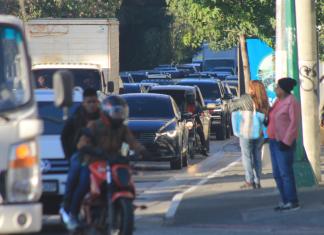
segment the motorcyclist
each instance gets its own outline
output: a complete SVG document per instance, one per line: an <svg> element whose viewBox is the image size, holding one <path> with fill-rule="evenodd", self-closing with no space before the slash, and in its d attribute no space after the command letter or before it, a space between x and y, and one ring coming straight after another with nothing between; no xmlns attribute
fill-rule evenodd
<svg viewBox="0 0 324 235"><path fill-rule="evenodd" d="M194 114L195 115L196 129L198 135L202 146L201 151L202 154L206 156L208 156L207 149L207 145L204 134L203 130L203 126L201 120L200 121L200 116L203 111L203 110L200 104L192 97L188 102L189 102L188 106L187 111Z"/></svg>
<svg viewBox="0 0 324 235"><path fill-rule="evenodd" d="M96 89L91 88L86 88L83 93L83 100L82 102L73 115L69 118L65 124L61 134L61 140L62 146L66 159L70 160L76 151L76 146L78 142L80 136L80 132L82 128L86 127L89 121L97 120L100 115L99 102Z"/></svg>
<svg viewBox="0 0 324 235"><path fill-rule="evenodd" d="M89 138L89 135L82 135L77 145L77 148L79 152L79 158L81 163L78 169L70 169L70 172L75 172L75 174L79 174L79 181L73 195L71 204L69 208L64 208L64 213L60 213L69 230L70 229L75 229L78 225L77 214L78 216L82 201L82 200L90 188L90 172L88 168L88 164L96 160L98 160L90 154L85 154L83 150L95 147L102 150L107 158L120 156L120 151L123 143L129 144L130 148L135 151L138 155L148 157L149 154L143 146L139 143L136 140L127 126L126 122L127 120L129 111L128 106L125 100L119 96L113 95L106 98L101 104L101 114L99 119L88 123L88 130L91 134L92 138Z"/></svg>

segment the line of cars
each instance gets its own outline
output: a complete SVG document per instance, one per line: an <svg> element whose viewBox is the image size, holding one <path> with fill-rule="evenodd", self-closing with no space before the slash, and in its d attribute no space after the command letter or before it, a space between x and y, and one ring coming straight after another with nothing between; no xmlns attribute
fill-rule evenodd
<svg viewBox="0 0 324 235"><path fill-rule="evenodd" d="M188 159L201 154L202 137L209 151L209 140L214 136L220 140L228 138L231 134L230 117L228 105L232 98L230 91L222 81L201 73L189 75L184 78L171 78L167 76L153 73L142 78L143 83L124 82L136 89L130 90L125 89L122 95L129 104L130 114L128 124L137 139L152 153L152 158L143 160L158 161L169 161L171 169L180 169L188 165ZM41 118L44 120L44 132L40 139L41 168L43 177L43 196L45 213L56 213L64 191L67 172L69 165L64 156L60 141L60 135L64 124L60 119L63 112L52 105L54 95L52 90L43 89L35 91ZM76 89L74 93L74 104L70 110L71 114L82 101L82 90ZM199 123L189 107L193 102L199 105L202 109L198 116ZM203 135L197 134L197 126L202 124ZM128 76L130 82L134 76Z"/></svg>

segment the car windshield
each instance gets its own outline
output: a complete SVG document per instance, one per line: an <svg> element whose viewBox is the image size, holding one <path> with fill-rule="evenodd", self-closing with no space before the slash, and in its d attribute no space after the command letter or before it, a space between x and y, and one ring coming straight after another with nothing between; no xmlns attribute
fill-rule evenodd
<svg viewBox="0 0 324 235"><path fill-rule="evenodd" d="M210 99L215 100L221 98L221 93L219 87L216 83L198 83L200 82L194 83L190 83L186 82L184 83L179 83L179 85L186 85L193 86L195 85L199 87L201 92L204 99Z"/></svg>
<svg viewBox="0 0 324 235"><path fill-rule="evenodd" d="M89 88L93 88L97 90L101 90L101 84L99 71L94 69L69 69L69 71L73 73L74 79L74 86L78 86L83 88L84 89ZM39 88L53 88L53 83L52 79L55 72L59 70L60 69L38 69L33 71L33 74L36 80L36 87Z"/></svg>
<svg viewBox="0 0 324 235"><path fill-rule="evenodd" d="M63 114L62 109L55 107L53 102L47 101L49 102L38 102L38 109L40 117L43 121L44 123L44 130L43 135L60 135L62 131L64 125L64 121L62 119ZM69 116L73 114L79 106L81 104L78 102L74 102L71 108L69 108Z"/></svg>
<svg viewBox="0 0 324 235"><path fill-rule="evenodd" d="M174 100L182 113L186 110L185 103L185 91L183 90L151 90L150 93L156 93L170 95Z"/></svg>
<svg viewBox="0 0 324 235"><path fill-rule="evenodd" d="M175 116L171 100L167 99L163 99L152 97L125 97L126 100L129 106L129 117L132 119L136 119L141 118L148 119L152 118L157 119L170 119L174 117Z"/></svg>
<svg viewBox="0 0 324 235"><path fill-rule="evenodd" d="M20 32L14 28L7 26L0 26L0 112L16 108L27 103L31 98L31 84L29 78L29 71L27 57L24 44L23 42L23 38Z"/></svg>

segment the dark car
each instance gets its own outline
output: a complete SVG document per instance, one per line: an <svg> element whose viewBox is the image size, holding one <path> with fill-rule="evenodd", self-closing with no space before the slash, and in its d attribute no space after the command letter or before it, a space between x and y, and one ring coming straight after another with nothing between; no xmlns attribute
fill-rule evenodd
<svg viewBox="0 0 324 235"><path fill-rule="evenodd" d="M149 93L157 93L161 94L170 95L174 99L178 106L183 116L189 113L189 106L192 101L192 99L198 103L203 109L205 108L205 104L200 91L198 87L188 86L172 85L167 86L158 86L152 87L149 91ZM203 126L204 137L207 144L207 150L209 150L209 141L210 131L211 117L207 109L206 111L204 109L199 117L201 122ZM192 120L191 116L187 117ZM192 127L188 127L190 131ZM194 122L193 127L196 126ZM194 155L193 151L191 155Z"/></svg>
<svg viewBox="0 0 324 235"><path fill-rule="evenodd" d="M125 73L120 73L120 76L123 83L134 83L134 80L131 74L127 72L123 72Z"/></svg>
<svg viewBox="0 0 324 235"><path fill-rule="evenodd" d="M143 93L145 92L145 88L140 84L136 83L127 83L122 85L125 86L120 90L120 94L137 93Z"/></svg>
<svg viewBox="0 0 324 235"><path fill-rule="evenodd" d="M232 98L225 94L223 86L220 80L216 79L184 79L177 83L180 85L198 86L200 88L201 92L211 116L211 133L216 135L217 140L223 140L230 137L231 133L231 123L228 101Z"/></svg>
<svg viewBox="0 0 324 235"><path fill-rule="evenodd" d="M149 94L127 94L122 96L127 102L129 106L129 118L128 125L138 141L144 145L152 154L151 159L145 159L143 160L169 161L171 169L179 169L188 165L188 130L185 125L185 121L182 117L177 105L171 96L159 94Z"/></svg>

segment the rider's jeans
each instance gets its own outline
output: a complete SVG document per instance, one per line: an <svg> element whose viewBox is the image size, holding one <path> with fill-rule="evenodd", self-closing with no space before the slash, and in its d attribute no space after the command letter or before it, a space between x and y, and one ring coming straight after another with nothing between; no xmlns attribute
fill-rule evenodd
<svg viewBox="0 0 324 235"><path fill-rule="evenodd" d="M76 216L78 215L80 209L81 203L84 197L89 190L90 186L90 172L87 165L81 165L79 157L79 153L75 153L72 157L70 161L70 166L67 179L65 192L64 199L64 208L66 212Z"/></svg>

